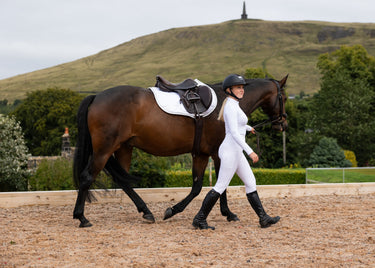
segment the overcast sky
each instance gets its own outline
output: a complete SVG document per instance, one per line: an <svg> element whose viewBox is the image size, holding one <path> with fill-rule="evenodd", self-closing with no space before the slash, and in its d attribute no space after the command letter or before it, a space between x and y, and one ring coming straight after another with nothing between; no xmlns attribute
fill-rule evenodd
<svg viewBox="0 0 375 268"><path fill-rule="evenodd" d="M243 0L101 0L0 0L0 80L9 77L57 65L91 55L138 37L172 28L201 25L213 24L240 18L242 11ZM313 20L335 22L366 22L375 23L375 0L344 1L340 0L262 0L252 1L246 0L246 10L249 18L277 21L290 21Z"/></svg>

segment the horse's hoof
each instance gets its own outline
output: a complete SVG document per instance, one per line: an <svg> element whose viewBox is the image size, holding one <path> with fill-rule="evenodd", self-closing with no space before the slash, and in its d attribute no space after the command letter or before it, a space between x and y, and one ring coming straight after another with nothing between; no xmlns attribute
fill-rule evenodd
<svg viewBox="0 0 375 268"><path fill-rule="evenodd" d="M172 207L171 209L170 207L166 209L163 220L169 219L170 218L174 215L173 212Z"/></svg>
<svg viewBox="0 0 375 268"><path fill-rule="evenodd" d="M78 226L81 228L91 227L93 225L88 221L84 221L86 222L80 222L82 223Z"/></svg>
<svg viewBox="0 0 375 268"><path fill-rule="evenodd" d="M236 214L231 213L231 214L227 216L227 220L228 222L235 221L240 221L240 220L237 216Z"/></svg>
<svg viewBox="0 0 375 268"><path fill-rule="evenodd" d="M143 217L144 219L151 223L155 223L155 219L152 213L148 214L144 214Z"/></svg>

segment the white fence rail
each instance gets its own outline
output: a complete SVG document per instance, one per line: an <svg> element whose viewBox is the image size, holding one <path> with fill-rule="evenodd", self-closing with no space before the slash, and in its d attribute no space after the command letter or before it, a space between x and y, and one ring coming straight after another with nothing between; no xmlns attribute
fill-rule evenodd
<svg viewBox="0 0 375 268"><path fill-rule="evenodd" d="M317 183L348 183L371 182L375 182L375 167L355 167L351 168L306 168L306 184Z"/></svg>

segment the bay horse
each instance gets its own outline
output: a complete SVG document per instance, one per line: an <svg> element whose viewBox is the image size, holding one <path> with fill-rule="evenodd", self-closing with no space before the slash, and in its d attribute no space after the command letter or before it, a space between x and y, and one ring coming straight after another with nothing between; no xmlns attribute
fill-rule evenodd
<svg viewBox="0 0 375 268"><path fill-rule="evenodd" d="M80 220L80 227L88 227L93 225L84 217L85 200L91 201L90 187L101 170L105 169L136 205L138 212L143 212L143 217L146 221L155 222L154 216L140 196L132 189L131 182L135 179L129 172L133 147L135 147L155 156L173 156L186 153L192 153L194 140L195 126L194 118L168 114L161 110L157 104L151 90L139 87L126 85L114 87L97 94L88 96L81 102L77 115L78 127L78 135L76 151L74 158L73 173L74 181L78 191L73 218ZM222 103L226 96L220 83L208 86L214 89L218 99L216 108L211 114L203 118L203 126L199 154L193 154L192 169L193 183L191 191L183 200L166 210L164 220L169 218L183 211L190 202L200 193L203 183L203 177L210 155L213 160L216 174L219 172L220 162L218 155L218 149L225 135L225 129L224 122L217 120ZM244 98L240 102L240 106L248 117L259 106L267 114L274 130L281 131L285 130L287 126L285 107L286 96L283 88L288 76L285 76L282 80L278 81L271 79L246 79ZM221 214L227 217L227 221L238 220L237 216L228 209L226 190L220 197L220 206Z"/></svg>

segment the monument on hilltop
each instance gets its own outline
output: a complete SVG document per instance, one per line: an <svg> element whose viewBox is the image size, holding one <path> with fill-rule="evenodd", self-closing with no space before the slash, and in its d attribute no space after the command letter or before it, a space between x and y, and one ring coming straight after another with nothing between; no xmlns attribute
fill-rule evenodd
<svg viewBox="0 0 375 268"><path fill-rule="evenodd" d="M246 9L245 0L243 3L243 12L241 16L241 19L246 20L247 18Z"/></svg>

